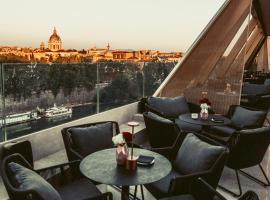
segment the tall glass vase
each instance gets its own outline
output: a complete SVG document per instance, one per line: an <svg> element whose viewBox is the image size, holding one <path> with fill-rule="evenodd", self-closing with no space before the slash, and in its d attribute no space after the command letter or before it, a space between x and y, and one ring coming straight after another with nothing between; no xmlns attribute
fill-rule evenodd
<svg viewBox="0 0 270 200"><path fill-rule="evenodd" d="M208 109L207 108L203 108L202 110L201 108L200 117L201 119L206 120L208 119Z"/></svg>

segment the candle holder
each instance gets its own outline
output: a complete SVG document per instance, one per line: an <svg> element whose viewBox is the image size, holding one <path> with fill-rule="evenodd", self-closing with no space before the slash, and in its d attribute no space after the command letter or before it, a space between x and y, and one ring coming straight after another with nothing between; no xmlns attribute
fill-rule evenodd
<svg viewBox="0 0 270 200"><path fill-rule="evenodd" d="M127 158L126 163L126 169L129 170L136 170L137 166L137 161L138 157L136 155L135 157L133 151L134 143L133 145L134 132L134 128L137 126L139 126L139 123L137 122L131 121L133 122L128 122L128 126L132 127L132 133L131 131L132 135L131 148L131 152L130 150L131 153L129 157Z"/></svg>

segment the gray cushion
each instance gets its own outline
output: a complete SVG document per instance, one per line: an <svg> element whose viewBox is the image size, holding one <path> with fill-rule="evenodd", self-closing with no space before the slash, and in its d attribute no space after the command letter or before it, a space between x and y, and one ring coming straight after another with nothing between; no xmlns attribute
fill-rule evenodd
<svg viewBox="0 0 270 200"><path fill-rule="evenodd" d="M270 79L266 79L264 82L264 85L270 85Z"/></svg>
<svg viewBox="0 0 270 200"><path fill-rule="evenodd" d="M28 190L34 190L42 199L51 200L61 200L61 198L58 192L45 180L39 175L35 172L16 163L12 162L8 164L8 171L9 169L11 175L16 182L17 183L13 183L13 185L17 185L18 189L23 191Z"/></svg>
<svg viewBox="0 0 270 200"><path fill-rule="evenodd" d="M147 117L151 118L152 119L160 122L163 123L169 124L173 124L174 123L170 120L166 118L160 116L156 114L151 112L147 112Z"/></svg>
<svg viewBox="0 0 270 200"><path fill-rule="evenodd" d="M87 127L77 127L71 128L67 131L71 132L71 137L74 145L76 149L82 156L86 156L97 151L113 147L112 137L113 135L113 127L112 123L108 122L107 123L99 124L93 126Z"/></svg>
<svg viewBox="0 0 270 200"><path fill-rule="evenodd" d="M270 92L270 85L266 84L267 85L261 84L255 84L245 83L243 86L243 88L242 93L246 95L258 95L269 94Z"/></svg>
<svg viewBox="0 0 270 200"><path fill-rule="evenodd" d="M228 144L228 143L233 136L234 134L237 130L231 127L227 126L212 126L209 131L205 132L204 131L205 136L209 137L217 141L222 144Z"/></svg>
<svg viewBox="0 0 270 200"><path fill-rule="evenodd" d="M173 169L168 175L160 180L150 184L145 185L148 190L152 192L151 193L155 194L155 197L164 197L168 195L169 188L171 180L176 177L179 177L184 176Z"/></svg>
<svg viewBox="0 0 270 200"><path fill-rule="evenodd" d="M210 133L212 133L214 135L221 137L228 137L232 136L232 135L236 130L233 128L229 126L211 126L210 129Z"/></svg>
<svg viewBox="0 0 270 200"><path fill-rule="evenodd" d="M220 155L221 153L225 151L225 148L220 146L215 146L207 143L201 140L196 136L193 134L189 133L185 138L177 154L176 160L174 162L174 168L178 171L183 174L189 174L203 171L208 170L211 168Z"/></svg>
<svg viewBox="0 0 270 200"><path fill-rule="evenodd" d="M60 187L58 190L59 194L60 194L62 199L65 200L84 200L99 196L101 193L97 188L90 180L85 178L82 178Z"/></svg>
<svg viewBox="0 0 270 200"><path fill-rule="evenodd" d="M187 103L185 97L181 96L173 98L159 97L150 97L147 99L147 103L152 107L158 111L162 112L167 118L176 118L180 115L189 112L189 108Z"/></svg>
<svg viewBox="0 0 270 200"><path fill-rule="evenodd" d="M167 147L173 145L176 139L178 134L178 129L177 131L174 122L168 119L159 116L153 113L149 112L147 113L143 113L146 129L146 133L148 137L149 142L153 148Z"/></svg>
<svg viewBox="0 0 270 200"><path fill-rule="evenodd" d="M232 123L231 126L239 130L246 128L258 128L262 126L265 120L266 114L266 112L262 111L255 111L249 110L245 108L238 106L235 110L231 119Z"/></svg>
<svg viewBox="0 0 270 200"><path fill-rule="evenodd" d="M195 132L197 133L201 131L202 130L202 126L197 124L192 124L179 119L176 119L175 122L177 126L178 126L181 131L186 132Z"/></svg>

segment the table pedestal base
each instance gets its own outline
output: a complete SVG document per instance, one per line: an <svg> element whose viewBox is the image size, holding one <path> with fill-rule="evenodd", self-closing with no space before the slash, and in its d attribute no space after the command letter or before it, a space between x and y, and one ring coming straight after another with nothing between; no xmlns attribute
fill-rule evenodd
<svg viewBox="0 0 270 200"><path fill-rule="evenodd" d="M121 200L128 200L129 198L129 186L122 186L121 195Z"/></svg>

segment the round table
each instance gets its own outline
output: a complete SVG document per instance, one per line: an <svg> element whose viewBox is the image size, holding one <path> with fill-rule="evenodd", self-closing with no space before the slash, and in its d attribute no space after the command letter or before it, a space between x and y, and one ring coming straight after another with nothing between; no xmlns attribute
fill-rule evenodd
<svg viewBox="0 0 270 200"><path fill-rule="evenodd" d="M183 121L188 123L195 124L208 127L211 126L223 126L227 125L231 123L231 120L221 115L209 114L208 119L205 120L200 118L200 115L198 119L195 119L191 118L191 113L186 113L188 114L183 114L179 116L179 119ZM215 116L224 121L221 122L216 122L212 120Z"/></svg>
<svg viewBox="0 0 270 200"><path fill-rule="evenodd" d="M83 175L91 180L109 185L115 185L122 186L121 199L129 199L129 186L146 184L151 183L157 181L161 179L170 173L171 169L171 164L168 159L161 155L157 153L148 150L142 149L134 148L134 155L136 156L143 155L148 156L152 156L155 158L155 162L152 166L148 167L137 166L137 169L134 171L130 171L126 170L124 166L118 166L116 162L115 152L115 148L111 148L113 149L108 149L99 151L91 154L86 157L81 161L80 166L80 170Z"/></svg>

